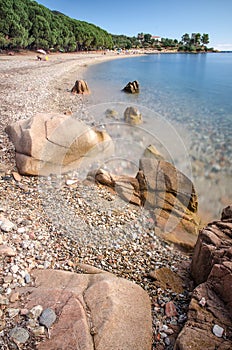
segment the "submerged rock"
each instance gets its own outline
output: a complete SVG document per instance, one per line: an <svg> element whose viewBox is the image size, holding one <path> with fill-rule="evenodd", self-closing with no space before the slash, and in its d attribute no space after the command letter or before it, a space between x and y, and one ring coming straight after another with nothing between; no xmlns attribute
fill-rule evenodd
<svg viewBox="0 0 232 350"><path fill-rule="evenodd" d="M124 118L125 122L126 122L131 125L137 125L142 123L142 116L138 109L135 107L127 107L125 111L124 112Z"/></svg>

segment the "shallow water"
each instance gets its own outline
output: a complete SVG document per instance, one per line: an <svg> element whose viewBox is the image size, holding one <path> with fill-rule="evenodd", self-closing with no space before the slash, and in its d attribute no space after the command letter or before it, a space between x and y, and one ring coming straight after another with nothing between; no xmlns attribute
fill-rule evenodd
<svg viewBox="0 0 232 350"><path fill-rule="evenodd" d="M128 106L136 106L143 115L143 124L134 132L126 130L123 122L118 133L120 141L114 133L113 138L117 138L117 144L122 145L125 140L124 153L120 153L120 160L130 160L133 154L134 158L139 157L144 147L151 143L155 143L156 147L181 170L193 180L199 195L200 210L206 218L218 218L222 208L231 203L232 188L231 184L232 162L232 123L232 54L209 54L156 54L111 61L91 66L86 72L85 77L93 94L86 98L89 111L96 123L104 123L110 133L109 124L113 122L104 117L104 111L108 108L113 109L118 112L116 123L123 118L123 111ZM129 82L137 79L140 84L140 93L135 95L123 93L121 89ZM140 151L136 150L140 144ZM133 164L137 163L133 159Z"/></svg>

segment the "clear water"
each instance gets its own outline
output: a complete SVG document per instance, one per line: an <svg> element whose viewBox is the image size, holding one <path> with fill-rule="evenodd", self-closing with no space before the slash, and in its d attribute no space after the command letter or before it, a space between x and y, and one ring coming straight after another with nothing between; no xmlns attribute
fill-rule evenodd
<svg viewBox="0 0 232 350"><path fill-rule="evenodd" d="M123 117L123 110L128 106L136 106L141 112L143 116L143 140L146 136L146 131L153 135L159 150L174 159L175 165L191 177L198 191L200 206L206 217L218 217L222 208L232 202L232 140L232 54L223 53L219 54L156 54L109 61L91 66L86 72L84 77L93 93L87 99L87 104L91 109L91 113L96 114L96 119L101 120L99 114L103 115L104 109L111 108L118 111L120 118ZM140 84L140 93L135 95L127 94L121 91L128 81L138 80ZM153 141L149 139L147 144Z"/></svg>

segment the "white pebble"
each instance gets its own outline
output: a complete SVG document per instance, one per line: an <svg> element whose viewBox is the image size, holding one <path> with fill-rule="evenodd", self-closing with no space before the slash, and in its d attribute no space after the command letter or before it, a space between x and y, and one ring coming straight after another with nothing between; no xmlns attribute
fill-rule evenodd
<svg viewBox="0 0 232 350"><path fill-rule="evenodd" d="M219 338L221 338L224 332L224 329L218 325L214 325L213 330L213 334Z"/></svg>

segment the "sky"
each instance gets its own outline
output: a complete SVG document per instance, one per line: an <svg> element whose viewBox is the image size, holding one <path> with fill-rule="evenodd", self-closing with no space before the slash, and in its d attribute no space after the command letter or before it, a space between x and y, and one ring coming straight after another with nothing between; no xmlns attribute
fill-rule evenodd
<svg viewBox="0 0 232 350"><path fill-rule="evenodd" d="M205 33L209 34L210 42L208 46L221 50L232 50L232 0L139 0L117 0L113 1L107 0L38 0L36 1L52 10L57 10L73 18L95 24L113 34L123 34L129 36L137 36L137 34L142 32L162 37L181 40L182 35L186 33Z"/></svg>

